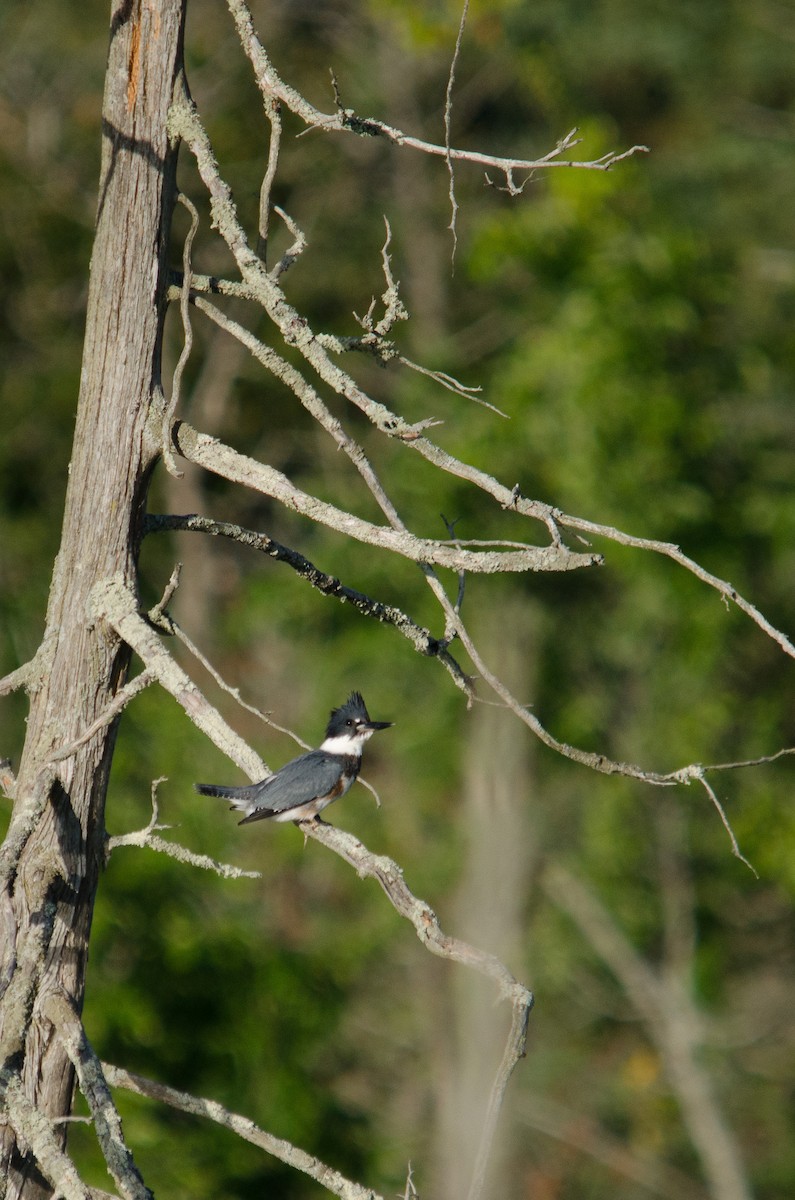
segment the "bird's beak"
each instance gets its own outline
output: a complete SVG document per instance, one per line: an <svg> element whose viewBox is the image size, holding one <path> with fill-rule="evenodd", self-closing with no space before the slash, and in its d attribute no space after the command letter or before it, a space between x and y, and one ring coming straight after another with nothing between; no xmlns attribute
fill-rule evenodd
<svg viewBox="0 0 795 1200"><path fill-rule="evenodd" d="M382 730L393 726L394 723L390 722L384 722L368 721L367 726L366 726L369 730L376 731Z"/></svg>

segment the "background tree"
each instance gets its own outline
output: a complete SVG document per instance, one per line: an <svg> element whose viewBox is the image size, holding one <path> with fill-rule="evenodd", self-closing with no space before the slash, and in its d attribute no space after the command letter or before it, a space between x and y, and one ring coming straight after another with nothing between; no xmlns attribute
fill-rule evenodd
<svg viewBox="0 0 795 1200"><path fill-rule="evenodd" d="M759 4L731 21L720 4L687 29L649 9L583 13L507 4L470 17L454 88L453 141L530 158L588 111L588 150L645 141L655 148L642 173L553 175L512 201L458 168L459 242L451 288L445 163L388 149L381 139L308 135L292 146L289 113L274 196L311 242L283 283L315 330L360 334L350 317L379 292L384 209L393 225L393 268L415 317L397 341L402 353L486 385L485 397L512 415L511 423L428 390L428 381L357 357L356 382L411 421L449 404L434 438L449 452L584 517L675 542L753 599L777 626L787 625L788 409L783 403L793 281L784 219L791 92L773 11ZM314 729L350 682L366 691L376 662L380 711L399 720L399 736L380 760L381 813L350 797L335 819L396 856L448 927L496 949L545 999L533 1021L532 1066L513 1094L501 1157L513 1190L606 1187L629 1196L647 1191L744 1195L746 1163L761 1194L777 1195L793 1174L781 1088L787 1076L786 937L792 859L783 819L787 761L752 774L712 776L761 884L728 856L713 814L688 791L669 792L589 774L519 742L505 715L477 706L468 718L447 676L345 610L322 605L282 567L186 532L177 551L186 564L172 611L245 695L303 730ZM149 688L125 714L111 788L111 830L146 824L151 777L169 772L160 805L179 815L182 842L265 870L262 884L216 883L164 858L117 848L99 896L85 1024L103 1056L242 1110L353 1175L402 1187L407 1157L425 1158L419 1183L460 1195L456 1170L482 1121L483 1068L459 1054L483 1028L478 997L443 964L430 964L342 866L264 830L248 841L188 795L189 780L228 769L185 729L167 698ZM594 549L609 548L607 569L491 585L469 574L464 607L487 661L561 740L665 773L688 763L752 759L790 743L783 658L775 644L663 561L617 549L581 521ZM81 240L40 213L88 214L93 179L74 187L70 137L93 133L82 46L47 63L43 13L6 18L5 192L10 202L45 163L44 210L15 205L7 278L19 273L4 397L14 432L7 449L32 469L9 471L4 602L9 668L33 655L45 572L32 568L45 543L27 541L41 503L57 505L37 456L53 451L29 413L71 411L67 317L80 309L69 259ZM333 109L326 68L333 62L343 105L438 140L457 13L344 5L311 17L293 7L258 11L288 76L325 112ZM236 346L197 315L181 392L192 424L270 462L306 492L350 508L352 480L279 385L264 385ZM152 509L208 512L271 534L369 595L385 596L439 636L443 627L415 572L319 534L260 494L242 500L223 480L181 462L182 480L157 472ZM222 8L195 6L188 75L248 229L255 231L265 149L249 140L260 110ZM160 1113L116 1093L146 1181L177 1194L300 1190L299 1176L189 1126L168 1154ZM460 481L431 476L408 447L389 443L378 466L406 523L441 538L440 508L465 536L522 537L518 515L493 509ZM162 535L146 539L141 584L145 605L157 601L173 562ZM204 218L193 246L192 269L229 277L232 259L209 240ZM87 1135L78 1130L71 1144L85 1177L104 1180ZM369 455L378 443L360 416L337 410ZM204 192L183 157L181 186L205 213ZM271 265L293 240L276 221L269 231ZM259 725L217 701L243 733L260 741ZM60 159L59 126L70 95L79 95ZM459 725L473 751L468 767L451 732ZM214 300L234 320L246 304ZM172 263L179 265L186 226L178 228ZM174 321L172 368L184 338ZM770 187L745 186L763 168ZM34 330L45 360L29 355Z"/></svg>

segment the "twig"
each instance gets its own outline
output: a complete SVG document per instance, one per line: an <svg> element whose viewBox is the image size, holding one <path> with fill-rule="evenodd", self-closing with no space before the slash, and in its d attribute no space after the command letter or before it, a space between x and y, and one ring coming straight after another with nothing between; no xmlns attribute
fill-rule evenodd
<svg viewBox="0 0 795 1200"><path fill-rule="evenodd" d="M456 69L460 55L464 32L469 9L469 0L464 1L446 87L444 112L445 156L449 180L448 195L451 207L451 219L448 227L452 235L451 267L454 273L456 252L458 243L457 230L457 216L459 208L455 194L455 176L451 148L452 104L452 95L455 82Z"/></svg>
<svg viewBox="0 0 795 1200"><path fill-rule="evenodd" d="M98 732L109 724L120 714L130 701L152 683L154 675L150 669L144 669L139 675L125 684L97 718L79 737L65 747L61 747L50 755L49 762L59 762L72 756L78 748L86 743Z"/></svg>
<svg viewBox="0 0 795 1200"><path fill-rule="evenodd" d="M603 537L622 545L645 550L670 558L719 593L727 602L731 601L774 641L790 657L795 658L795 646L785 634L774 627L754 605L744 599L731 584L712 574L682 552L679 546L662 541L634 536L612 527L599 524L553 509L554 518L559 525L583 532L593 536Z"/></svg>
<svg viewBox="0 0 795 1200"><path fill-rule="evenodd" d="M270 278L275 281L294 264L306 248L308 242L303 232L294 221L281 207L274 205L274 210L281 217L294 239L293 243L286 251L270 273Z"/></svg>
<svg viewBox="0 0 795 1200"><path fill-rule="evenodd" d="M5 695L25 687L31 678L35 667L35 658L34 658L9 673L0 680L0 695Z"/></svg>
<svg viewBox="0 0 795 1200"><path fill-rule="evenodd" d="M748 868L758 880L758 873L751 863L741 852L735 835L725 811L714 790L704 776L703 769L694 772L694 776L706 791L718 813L730 839L733 854Z"/></svg>
<svg viewBox="0 0 795 1200"><path fill-rule="evenodd" d="M157 831L170 829L171 826L158 824L157 786L166 780L162 777L153 781L151 791L152 815L147 825L141 830L126 834L108 837L106 844L106 853L108 857L115 849L126 846L144 847L169 856L185 864L212 871L225 879L250 878L261 878L261 873L256 871L247 871L232 865L221 863L207 856L198 854L177 843L168 842L157 836Z"/></svg>
<svg viewBox="0 0 795 1200"><path fill-rule="evenodd" d="M162 853L184 864L212 872L225 879L258 879L262 877L261 872L245 870L236 866L220 862L208 856L196 853L177 843L173 843L144 830L128 834L109 837L107 849L109 853L123 846L135 846L149 849L155 852Z"/></svg>
<svg viewBox="0 0 795 1200"><path fill-rule="evenodd" d="M410 1161L407 1166L407 1174L405 1187L403 1195L403 1200L418 1200L418 1193L413 1182L413 1169Z"/></svg>
<svg viewBox="0 0 795 1200"><path fill-rule="evenodd" d="M272 96L263 96L265 112L270 123L271 131L268 150L268 159L260 190L257 252L263 262L267 263L267 257L272 189L278 165L282 131L281 106L278 98Z"/></svg>
<svg viewBox="0 0 795 1200"><path fill-rule="evenodd" d="M467 386L445 372L426 368L400 355L396 356L400 364L431 379L447 390L472 401L504 418L509 419L508 415L496 406L477 394L482 390L479 386Z"/></svg>
<svg viewBox="0 0 795 1200"><path fill-rule="evenodd" d="M453 610L458 617L460 614L464 599L466 586L466 575L463 571L458 574L458 594ZM454 530L457 520L453 521L449 521L442 512L440 516L447 529L451 539L460 547L460 543L454 540ZM445 631L445 637L448 642L456 636L455 630L452 626L448 626Z"/></svg>
<svg viewBox="0 0 795 1200"><path fill-rule="evenodd" d="M191 263L192 246L198 228L199 220L198 211L189 198L181 192L177 194L177 200L187 209L192 221L183 246L183 277L180 298L180 313L184 334L184 343L173 374L171 394L163 417L162 434L162 449L164 462L170 474L176 478L181 478L183 473L177 467L172 446L172 428L174 416L180 397L182 377L193 347L193 334L190 316L190 297L192 270Z"/></svg>
<svg viewBox="0 0 795 1200"><path fill-rule="evenodd" d="M343 1200L384 1200L376 1192L351 1180L313 1156L288 1142L260 1128L247 1118L230 1111L215 1101L194 1096L142 1077L103 1061L102 1068L110 1087L123 1088L181 1111L213 1121L283 1162L304 1173Z"/></svg>
<svg viewBox="0 0 795 1200"><path fill-rule="evenodd" d="M151 623L166 632L170 632L169 622L164 615L179 586L182 564L178 561L174 567L160 599L149 611L147 615Z"/></svg>
<svg viewBox="0 0 795 1200"><path fill-rule="evenodd" d="M276 96L309 127L328 132L347 132L362 136L382 137L394 144L447 160L467 162L501 171L505 174L517 170L528 171L558 167L607 171L617 163L638 153L648 153L648 147L636 145L620 153L611 153L589 161L561 160L559 156L574 143L565 138L551 151L537 159L529 160L500 157L476 151L463 150L413 137L375 118L362 117L338 104L336 113L326 114L315 108L294 89L280 79L254 30L251 15L243 0L227 0L229 9L234 19L242 45L252 64L258 86L265 93Z"/></svg>

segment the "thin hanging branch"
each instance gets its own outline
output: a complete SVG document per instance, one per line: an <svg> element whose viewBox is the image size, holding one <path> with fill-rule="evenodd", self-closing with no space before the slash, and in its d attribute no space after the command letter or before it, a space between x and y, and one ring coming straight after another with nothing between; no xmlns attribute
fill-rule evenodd
<svg viewBox="0 0 795 1200"><path fill-rule="evenodd" d="M447 82L444 110L445 156L449 182L448 194L451 210L449 227L452 237L451 265L454 271L456 251L458 243L457 228L457 219L459 208L455 193L455 172L452 154L452 98L457 66L460 55L469 8L469 0L464 1Z"/></svg>
<svg viewBox="0 0 795 1200"><path fill-rule="evenodd" d="M184 338L183 346L173 374L171 394L163 416L161 440L163 460L169 473L179 479L182 473L177 467L172 444L172 427L175 413L180 400L182 377L193 347L193 333L190 315L190 300L192 273L192 245L199 226L198 212L190 199L182 193L178 193L177 200L190 214L190 227L183 246L183 275L179 301L179 306Z"/></svg>

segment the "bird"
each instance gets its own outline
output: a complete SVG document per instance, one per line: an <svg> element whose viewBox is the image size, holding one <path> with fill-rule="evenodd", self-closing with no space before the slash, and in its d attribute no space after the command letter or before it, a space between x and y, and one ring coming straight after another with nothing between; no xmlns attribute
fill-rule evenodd
<svg viewBox="0 0 795 1200"><path fill-rule="evenodd" d="M360 772L363 747L373 732L392 727L392 722L371 721L362 694L354 690L341 706L331 711L324 740L318 749L302 754L262 781L248 786L234 787L200 783L193 784L198 793L231 800L231 809L244 813L241 825L264 819L298 822L318 818L319 813L331 803L346 793Z"/></svg>

